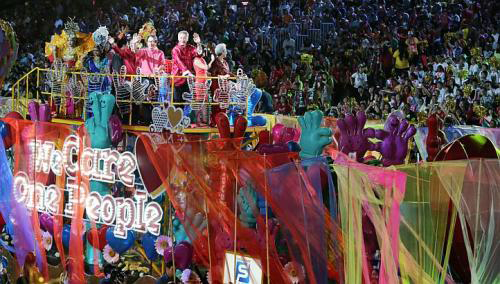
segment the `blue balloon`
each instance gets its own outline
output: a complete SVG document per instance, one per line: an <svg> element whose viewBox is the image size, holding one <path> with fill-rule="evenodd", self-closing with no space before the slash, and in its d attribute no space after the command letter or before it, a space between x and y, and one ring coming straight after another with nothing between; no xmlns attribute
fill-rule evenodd
<svg viewBox="0 0 500 284"><path fill-rule="evenodd" d="M156 252L155 243L158 237L151 234L152 233L148 233L143 236L142 241L142 245L149 260L154 261L158 258L158 253Z"/></svg>
<svg viewBox="0 0 500 284"><path fill-rule="evenodd" d="M300 146L297 142L293 141L289 141L287 144L288 148L290 152L299 152L301 151L301 147Z"/></svg>
<svg viewBox="0 0 500 284"><path fill-rule="evenodd" d="M136 237L134 232L132 231L128 231L127 233L127 237L124 239L116 238L114 235L114 228L109 227L106 233L106 239L111 248L116 252L120 254L124 253L134 245Z"/></svg>
<svg viewBox="0 0 500 284"><path fill-rule="evenodd" d="M265 117L261 116L254 116L249 120L249 124L252 126L265 126L267 123L267 121Z"/></svg>
<svg viewBox="0 0 500 284"><path fill-rule="evenodd" d="M69 224L67 224L63 226L62 235L63 246L67 249L69 248L69 245L71 233L71 225Z"/></svg>
<svg viewBox="0 0 500 284"><path fill-rule="evenodd" d="M9 137L10 133L9 125L6 123L2 121L0 121L0 135L2 139L6 139L4 138Z"/></svg>

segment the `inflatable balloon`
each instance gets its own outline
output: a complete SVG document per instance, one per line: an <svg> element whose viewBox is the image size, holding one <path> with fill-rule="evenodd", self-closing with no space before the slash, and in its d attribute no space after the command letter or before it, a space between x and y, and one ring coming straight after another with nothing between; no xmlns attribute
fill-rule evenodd
<svg viewBox="0 0 500 284"><path fill-rule="evenodd" d="M133 246L135 242L135 234L133 231L129 231L128 230L126 239L124 239L116 238L114 234L114 228L108 228L106 232L106 239L111 248L118 253L121 254L125 252Z"/></svg>
<svg viewBox="0 0 500 284"><path fill-rule="evenodd" d="M175 264L177 268L183 270L187 268L188 268L191 263L193 255L193 247L189 242L183 241L176 245L174 250Z"/></svg>
<svg viewBox="0 0 500 284"><path fill-rule="evenodd" d="M11 135L10 126L6 122L0 121L0 136L3 140L4 145L5 149L9 149L12 146L13 142Z"/></svg>
<svg viewBox="0 0 500 284"><path fill-rule="evenodd" d="M19 46L17 40L16 35L14 31L9 23L5 21L0 19L0 88L2 88L4 80L7 78L13 65L17 58L18 48Z"/></svg>
<svg viewBox="0 0 500 284"><path fill-rule="evenodd" d="M6 114L4 118L23 119L25 118L18 112L14 111L13 111Z"/></svg>
<svg viewBox="0 0 500 284"><path fill-rule="evenodd" d="M5 221L2 214L0 214L0 232L2 231L4 226L5 226Z"/></svg>
<svg viewBox="0 0 500 284"><path fill-rule="evenodd" d="M262 96L262 90L255 88L252 92L248 98L247 105L247 111L248 125L251 126L262 126L266 125L267 121L264 117L260 116L253 116L256 107Z"/></svg>
<svg viewBox="0 0 500 284"><path fill-rule="evenodd" d="M286 127L282 124L278 123L273 127L272 132L272 139L273 143L278 144L285 144L289 142L289 141L293 141L298 142L300 138L300 129L290 127Z"/></svg>
<svg viewBox="0 0 500 284"><path fill-rule="evenodd" d="M446 139L445 135L442 130L443 129L443 125L442 121L438 115L435 113L428 117L427 121L428 129L428 133L426 139L426 148L428 156L426 161L433 161L440 150L446 143Z"/></svg>
<svg viewBox="0 0 500 284"><path fill-rule="evenodd" d="M48 214L44 213L39 216L39 220L41 228L46 231L53 235L54 233L54 221L52 216Z"/></svg>
<svg viewBox="0 0 500 284"><path fill-rule="evenodd" d="M158 258L158 254L155 247L155 243L158 237L151 234L152 233L148 233L143 236L143 237L141 242L147 257L149 260L154 261Z"/></svg>
<svg viewBox="0 0 500 284"><path fill-rule="evenodd" d="M101 228L97 230L97 239L95 242L94 239L93 234L91 230L87 231L87 241L94 247L102 251L106 245L107 244L106 233L107 235L108 226L102 226Z"/></svg>
<svg viewBox="0 0 500 284"><path fill-rule="evenodd" d="M301 135L299 144L301 148L300 157L305 158L311 158L316 157L322 154L324 147L329 144L333 141L332 136L332 130L328 128L322 128L321 125L323 118L323 113L317 109L316 111L308 112L302 117L299 117L299 122L301 129Z"/></svg>
<svg viewBox="0 0 500 284"><path fill-rule="evenodd" d="M469 134L461 137L444 146L435 157L434 161L443 161L458 160L477 159L481 158L486 159L496 159L500 158L500 153L496 148L493 142L486 137L478 134ZM467 255L467 250L465 244L462 227L459 217L457 219L454 227L453 240L449 263L454 272L459 276L463 283L471 283L471 275L470 268L467 264L469 259ZM470 240L473 244L473 239Z"/></svg>
<svg viewBox="0 0 500 284"><path fill-rule="evenodd" d="M164 252L164 258L166 264L167 262L167 264L173 260L173 250L174 250L173 246L170 246L166 248Z"/></svg>
<svg viewBox="0 0 500 284"><path fill-rule="evenodd" d="M394 115L390 115L387 120L385 130L376 132L376 137L382 141L377 144L376 150L380 152L382 156L382 164L387 167L387 166L403 164L408 152L408 141L416 132L416 128L408 123L408 121L404 119L400 119Z"/></svg>
<svg viewBox="0 0 500 284"><path fill-rule="evenodd" d="M108 123L109 133L109 135L111 139L111 144L116 147L121 140L122 142L123 136L123 130L121 121L117 114L111 116Z"/></svg>
<svg viewBox="0 0 500 284"><path fill-rule="evenodd" d="M68 249L69 247L70 238L71 234L71 225L67 224L63 226L62 235L62 239L64 248Z"/></svg>
<svg viewBox="0 0 500 284"><path fill-rule="evenodd" d="M148 139L145 137L136 139L135 149L135 153L138 167L138 171L140 175L145 187L148 192L153 198L158 197L161 193L165 191L165 188L162 181L149 158L145 143L142 139Z"/></svg>
<svg viewBox="0 0 500 284"><path fill-rule="evenodd" d="M375 144L369 142L368 138L371 138L375 137L375 130L371 128L365 128L366 116L364 112L360 111L355 115L349 114L343 119L339 119L337 123L340 132L339 149L342 152L346 154L355 153L357 162L362 162L366 152L369 150L374 150L376 146Z"/></svg>

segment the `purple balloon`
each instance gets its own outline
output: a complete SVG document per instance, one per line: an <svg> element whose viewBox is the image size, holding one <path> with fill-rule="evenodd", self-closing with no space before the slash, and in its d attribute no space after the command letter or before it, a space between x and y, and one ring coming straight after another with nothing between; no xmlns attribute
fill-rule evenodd
<svg viewBox="0 0 500 284"><path fill-rule="evenodd" d="M193 246L188 242L184 241L175 246L174 254L175 258L175 266L180 269L183 270L187 268L191 263L193 255Z"/></svg>
<svg viewBox="0 0 500 284"><path fill-rule="evenodd" d="M168 262L172 261L172 257L173 253L172 255L173 247L171 246L167 248L166 248L164 252L164 257L165 263L170 263Z"/></svg>
<svg viewBox="0 0 500 284"><path fill-rule="evenodd" d="M44 213L39 216L39 219L41 228L53 235L53 231L54 223L53 218L51 215Z"/></svg>
<svg viewBox="0 0 500 284"><path fill-rule="evenodd" d="M257 150L259 153L260 154L270 154L285 153L289 152L289 150L288 145L282 144L265 144L263 145L259 145L257 149Z"/></svg>
<svg viewBox="0 0 500 284"><path fill-rule="evenodd" d="M123 131L122 124L120 118L116 115L112 115L109 120L108 124L109 134L111 138L112 145L116 147L118 144L123 138Z"/></svg>

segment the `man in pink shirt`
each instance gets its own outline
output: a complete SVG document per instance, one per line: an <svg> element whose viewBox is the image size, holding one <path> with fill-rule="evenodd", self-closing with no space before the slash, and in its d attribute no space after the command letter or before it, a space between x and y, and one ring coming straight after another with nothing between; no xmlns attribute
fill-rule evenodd
<svg viewBox="0 0 500 284"><path fill-rule="evenodd" d="M196 33L193 34L193 41L197 44L197 48L187 43L189 39L189 33L186 31L180 31L178 34L178 43L172 50L172 57L173 61L172 68L172 75L179 76L193 76L194 72L193 63L195 56L202 53L201 41L199 35ZM186 78L176 78L174 82L175 86L174 93L174 102L183 102L182 94L185 92L189 92L189 89Z"/></svg>
<svg viewBox="0 0 500 284"><path fill-rule="evenodd" d="M164 68L165 57L163 52L157 48L157 37L154 35L150 35L147 40L148 47L138 50L135 55L137 66L141 68L141 75L154 75L156 70L160 70L160 69Z"/></svg>

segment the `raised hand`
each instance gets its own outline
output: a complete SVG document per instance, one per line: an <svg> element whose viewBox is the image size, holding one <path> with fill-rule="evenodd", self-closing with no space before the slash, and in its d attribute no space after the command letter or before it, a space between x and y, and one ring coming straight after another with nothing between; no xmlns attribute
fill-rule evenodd
<svg viewBox="0 0 500 284"><path fill-rule="evenodd" d="M409 125L408 121L404 119L400 120L396 115L390 115L387 120L385 130L380 130L376 132L376 137L383 141L378 143L377 144L377 149L382 155L382 162L384 166L396 165L403 164L408 151L408 141L416 132L414 125Z"/></svg>
<svg viewBox="0 0 500 284"><path fill-rule="evenodd" d="M351 114L346 115L345 119L339 119L337 122L340 132L339 150L346 154L355 153L358 162L362 162L365 154L368 150L374 150L377 146L374 144L369 142L368 138L372 138L375 137L375 130L371 128L365 129L366 117L365 112L359 111L355 116Z"/></svg>
<svg viewBox="0 0 500 284"><path fill-rule="evenodd" d="M198 33L194 33L193 36L193 41L197 44L199 44L201 41L200 37Z"/></svg>
<svg viewBox="0 0 500 284"><path fill-rule="evenodd" d="M299 122L301 129L301 135L299 144L301 148L300 157L305 158L311 158L319 156L322 152L324 147L332 142L332 133L331 129L327 128L322 128L321 125L323 118L323 113L317 109L316 111L308 112L302 117L299 117Z"/></svg>

